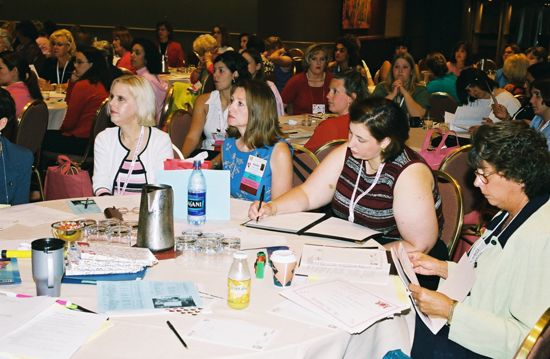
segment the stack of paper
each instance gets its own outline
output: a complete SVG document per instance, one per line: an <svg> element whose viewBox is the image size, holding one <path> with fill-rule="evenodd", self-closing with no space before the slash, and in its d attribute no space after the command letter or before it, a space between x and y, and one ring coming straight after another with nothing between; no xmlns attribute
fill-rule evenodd
<svg viewBox="0 0 550 359"><path fill-rule="evenodd" d="M308 310L313 312L351 334L359 333L378 321L402 312L410 307L392 299L387 299L368 290L364 287L353 284L343 280L334 279L287 289L279 293L283 296Z"/></svg>
<svg viewBox="0 0 550 359"><path fill-rule="evenodd" d="M296 271L297 274L323 278L344 278L352 282L364 282L384 285L388 283L390 266L388 262L385 250L370 248L348 248L328 246L310 245L305 244L303 248L300 265Z"/></svg>
<svg viewBox="0 0 550 359"><path fill-rule="evenodd" d="M156 258L149 249L145 248L131 247L112 245L99 243L86 243L80 242L68 252L68 263L66 275L92 275L105 274L128 273L134 273L142 271L146 267L150 267L158 262Z"/></svg>

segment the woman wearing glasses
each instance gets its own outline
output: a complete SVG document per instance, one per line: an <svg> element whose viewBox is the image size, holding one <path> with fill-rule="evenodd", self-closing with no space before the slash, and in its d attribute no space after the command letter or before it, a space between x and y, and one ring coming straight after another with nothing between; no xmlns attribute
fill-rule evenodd
<svg viewBox="0 0 550 359"><path fill-rule="evenodd" d="M86 148L95 115L100 105L108 96L108 90L112 79L105 60L101 52L95 48L87 47L78 50L74 60L75 69L68 86L66 99L67 105L67 112L59 130L48 130L42 147L46 150L53 152L82 155Z"/></svg>
<svg viewBox="0 0 550 359"><path fill-rule="evenodd" d="M51 33L50 40L52 48L52 57L47 59L44 64L40 77L44 79L51 84L64 84L68 82L74 69L71 59L76 52L76 47L74 39L70 31L66 29L61 29Z"/></svg>
<svg viewBox="0 0 550 359"><path fill-rule="evenodd" d="M426 358L511 358L527 334L550 303L550 272L548 264L550 253L550 158L544 137L518 120L480 126L473 136L473 148L470 154L470 163L475 169L476 178L474 183L481 191L490 203L501 210L489 223L485 232L468 253L468 261L475 273L475 281L466 299L458 302L440 293L411 284L409 288L420 310L428 315L447 319L448 324L435 336L421 321L417 320L411 357ZM437 275L444 279L451 279L458 269L457 263L440 261L421 253L410 253L410 258L417 273Z"/></svg>

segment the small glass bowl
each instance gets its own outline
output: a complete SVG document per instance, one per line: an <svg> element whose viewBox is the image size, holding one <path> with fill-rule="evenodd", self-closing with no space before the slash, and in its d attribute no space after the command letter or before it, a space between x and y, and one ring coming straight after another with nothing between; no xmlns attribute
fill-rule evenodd
<svg viewBox="0 0 550 359"><path fill-rule="evenodd" d="M83 222L77 221L59 221L51 224L52 235L56 238L62 239L67 242L74 242L79 240L82 238L83 230L85 226Z"/></svg>
<svg viewBox="0 0 550 359"><path fill-rule="evenodd" d="M132 236L132 227L123 223L121 224L107 227L106 232L107 238L110 243L121 244L131 246Z"/></svg>

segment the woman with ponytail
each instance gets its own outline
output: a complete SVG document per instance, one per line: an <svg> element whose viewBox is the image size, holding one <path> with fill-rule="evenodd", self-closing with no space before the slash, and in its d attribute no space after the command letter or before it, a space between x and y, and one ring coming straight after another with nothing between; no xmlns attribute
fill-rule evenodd
<svg viewBox="0 0 550 359"><path fill-rule="evenodd" d="M40 91L36 74L31 70L26 60L19 56L14 52L4 52L0 54L0 85L5 87L15 101L16 107L16 117L20 116L22 111L26 104L33 100L42 100L42 95Z"/></svg>

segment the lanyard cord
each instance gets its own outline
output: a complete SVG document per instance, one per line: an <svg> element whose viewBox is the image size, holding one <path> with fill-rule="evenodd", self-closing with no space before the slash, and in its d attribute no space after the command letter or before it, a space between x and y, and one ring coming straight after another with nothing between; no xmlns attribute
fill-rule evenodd
<svg viewBox="0 0 550 359"><path fill-rule="evenodd" d="M306 78L308 82L308 86L312 107L314 103L315 103L313 95L313 89L312 91L313 86L310 86L309 83L309 77L306 71ZM323 82L322 87L321 85L322 91L322 101L319 103L324 104L325 96L325 91L324 84L325 86L326 73L324 73ZM312 110L313 112L313 107Z"/></svg>
<svg viewBox="0 0 550 359"><path fill-rule="evenodd" d="M3 169L4 183L5 194L6 202L4 203L9 204L8 192L7 183L7 179L6 170L4 153L3 148L3 144L0 137L0 154L2 158Z"/></svg>
<svg viewBox="0 0 550 359"><path fill-rule="evenodd" d="M63 68L63 71L60 79L59 68L59 61L57 61L56 71L57 75L57 82L58 84L62 84L63 83L62 81L64 78L66 69L68 65L69 61L66 62Z"/></svg>
<svg viewBox="0 0 550 359"><path fill-rule="evenodd" d="M381 163L376 173L375 178L373 182L366 191L361 194L355 199L356 194L358 187L364 161L362 159L361 164L357 178L352 195L350 199L348 221L350 222L354 222L354 209L360 200L370 192L378 182L381 176L382 171L384 167L385 163Z"/></svg>
<svg viewBox="0 0 550 359"><path fill-rule="evenodd" d="M138 140L130 166L130 168L127 174L126 179L123 185L122 189L121 190L120 182L120 178L121 177L117 176L117 189L118 187L117 194L120 195L124 195L131 175L133 171L139 152L141 145L144 132L144 126L141 126L140 134Z"/></svg>

